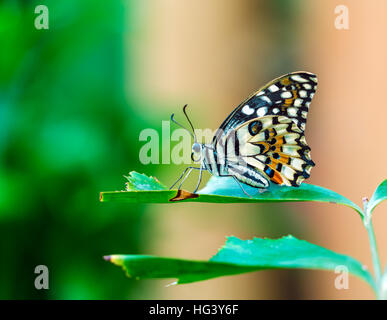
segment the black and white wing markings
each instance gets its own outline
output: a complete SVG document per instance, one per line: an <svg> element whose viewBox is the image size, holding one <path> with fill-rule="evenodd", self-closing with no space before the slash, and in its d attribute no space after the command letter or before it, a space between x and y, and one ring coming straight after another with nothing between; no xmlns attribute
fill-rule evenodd
<svg viewBox="0 0 387 320"><path fill-rule="evenodd" d="M306 179L310 176L311 169L315 165L310 156L310 148L307 144L305 138L304 133L290 118L283 116L266 116L254 119L246 122L231 131L221 139L228 139L232 135L236 136L232 139L238 141L238 156L228 159L229 166L233 167L236 163L243 164L247 168L253 168L267 179L276 184L291 186L299 186ZM243 177L239 179L245 182Z"/></svg>
<svg viewBox="0 0 387 320"><path fill-rule="evenodd" d="M315 93L317 85L317 79L316 75L306 72L293 72L273 80L257 91L249 97L234 110L226 119L219 128L217 133L214 137L213 142L215 145L217 140L231 129L235 128L245 122L255 118L270 115L289 117L301 130L305 131L306 122L310 103Z"/></svg>

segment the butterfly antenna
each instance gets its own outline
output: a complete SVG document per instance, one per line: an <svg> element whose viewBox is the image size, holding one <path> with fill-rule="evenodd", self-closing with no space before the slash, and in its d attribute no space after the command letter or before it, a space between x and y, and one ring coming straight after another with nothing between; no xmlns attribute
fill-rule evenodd
<svg viewBox="0 0 387 320"><path fill-rule="evenodd" d="M183 111L191 127L194 137L194 140L196 144L197 140L195 132L194 127L190 119L189 118L188 113L187 115L186 109L188 105L187 104L183 107Z"/></svg>
<svg viewBox="0 0 387 320"><path fill-rule="evenodd" d="M173 122L182 128L188 131L189 133L194 139L196 142L196 136L195 138L194 134L191 133L190 130L189 130L174 119L174 114L172 114L170 120L171 118L172 123Z"/></svg>

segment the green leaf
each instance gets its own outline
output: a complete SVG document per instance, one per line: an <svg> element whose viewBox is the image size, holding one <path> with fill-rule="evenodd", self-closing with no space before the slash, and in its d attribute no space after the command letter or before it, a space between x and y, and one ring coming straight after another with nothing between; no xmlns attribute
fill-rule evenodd
<svg viewBox="0 0 387 320"><path fill-rule="evenodd" d="M386 179L378 186L367 205L367 211L370 216L375 207L384 200L387 200L387 179Z"/></svg>
<svg viewBox="0 0 387 320"><path fill-rule="evenodd" d="M167 187L160 183L157 179L153 177L149 177L144 174L140 174L136 172L133 171L129 173L129 176L125 176L125 178L129 181L127 182L126 183L126 191L149 190L147 191L165 190L168 188Z"/></svg>
<svg viewBox="0 0 387 320"><path fill-rule="evenodd" d="M169 190L154 178L150 178L142 174L131 172L128 178L129 182L129 186L126 191L102 192L100 198L102 202L154 203L173 203L181 199L187 202L228 203L274 202L317 201L341 204L349 207L355 210L362 216L362 210L355 203L335 192L322 187L304 183L299 187L293 187L273 185L264 192L260 193L259 189L243 184L243 188L251 197L247 196L241 189L239 185L233 178L227 177L211 177L206 186L195 194L184 191L183 194L177 190Z"/></svg>
<svg viewBox="0 0 387 320"><path fill-rule="evenodd" d="M104 258L115 264L122 267L128 276L138 279L155 278L174 278L178 279L177 283L182 284L205 280L218 277L268 269L308 269L335 270L337 266L345 266L350 273L366 281L375 290L375 285L371 275L362 264L352 257L336 253L332 251L289 235L279 239L267 239L255 238L251 240L241 240L235 237L229 237L224 246L208 261L198 261L140 255L113 255Z"/></svg>

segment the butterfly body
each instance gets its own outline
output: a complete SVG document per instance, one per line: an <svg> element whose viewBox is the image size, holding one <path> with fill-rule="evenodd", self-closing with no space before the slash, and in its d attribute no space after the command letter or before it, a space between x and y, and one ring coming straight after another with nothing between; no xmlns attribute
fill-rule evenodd
<svg viewBox="0 0 387 320"><path fill-rule="evenodd" d="M223 157L221 158L219 157L217 152L212 145L203 145L203 165L204 169L210 173L215 176L234 176L240 181L249 185L259 188L265 188L269 186L268 180L253 167L237 159L236 157L233 159Z"/></svg>
<svg viewBox="0 0 387 320"><path fill-rule="evenodd" d="M317 86L317 79L314 74L306 72L294 72L278 78L270 82L249 97L234 110L219 127L210 144L199 144L195 142L197 148L193 148L193 153L201 164L200 170L206 170L216 176L231 176L241 182L257 188L267 189L271 184L285 185L297 187L310 176L311 168L315 165L310 156L310 148L306 142L304 134L309 107Z"/></svg>

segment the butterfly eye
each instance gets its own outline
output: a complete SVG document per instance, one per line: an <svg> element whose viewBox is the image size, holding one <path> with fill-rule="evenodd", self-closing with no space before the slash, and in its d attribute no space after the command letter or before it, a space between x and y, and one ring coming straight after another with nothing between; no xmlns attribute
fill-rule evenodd
<svg viewBox="0 0 387 320"><path fill-rule="evenodd" d="M195 142L192 146L192 152L195 153L199 153L201 151L201 147L200 144Z"/></svg>
<svg viewBox="0 0 387 320"><path fill-rule="evenodd" d="M248 127L249 133L253 136L254 136L260 132L262 128L262 126L261 122L257 121L254 121L250 123Z"/></svg>

